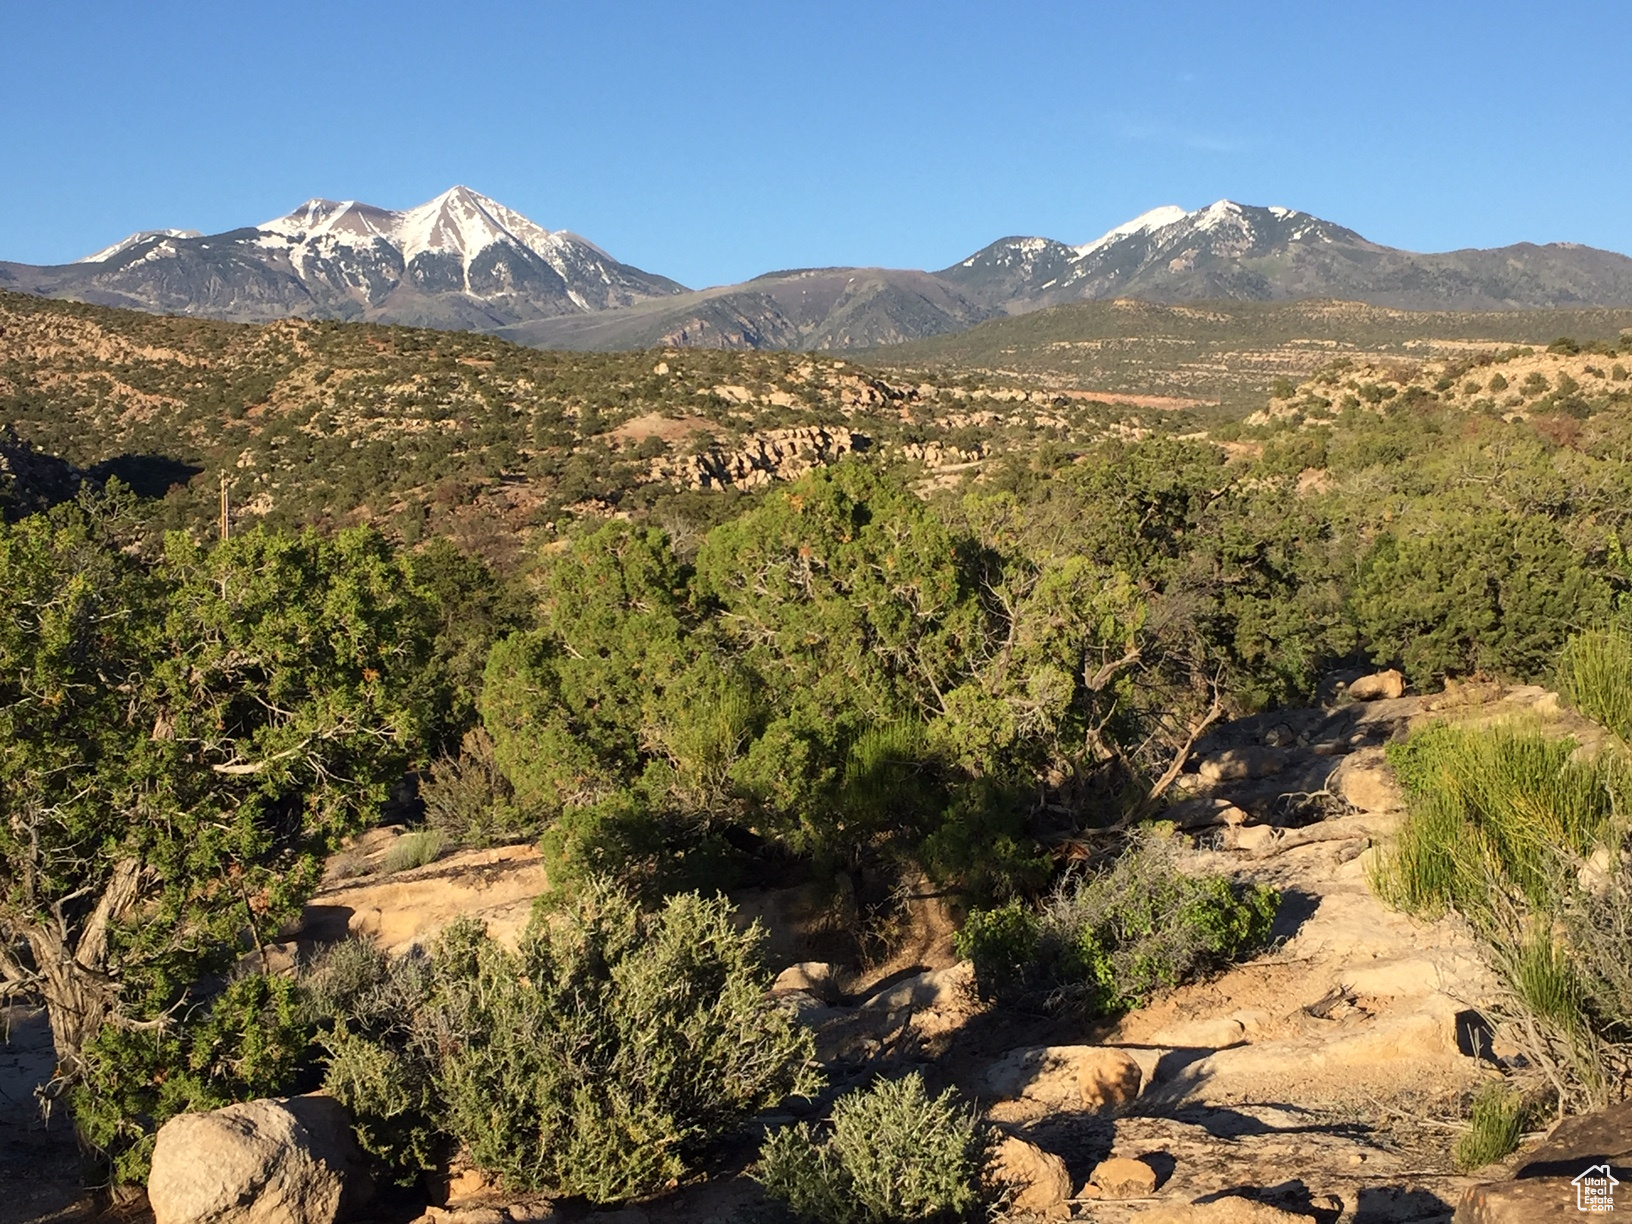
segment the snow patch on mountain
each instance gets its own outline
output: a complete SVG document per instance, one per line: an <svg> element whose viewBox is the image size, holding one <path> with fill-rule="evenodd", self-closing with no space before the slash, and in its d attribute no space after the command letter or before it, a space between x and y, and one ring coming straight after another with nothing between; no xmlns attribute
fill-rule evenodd
<svg viewBox="0 0 1632 1224"><path fill-rule="evenodd" d="M469 188L459 185L416 207L396 212L353 201L310 200L286 216L259 225L262 247L289 250L294 267L303 274L307 260L294 257L300 247L332 262L347 248L364 253L379 243L395 251L405 267L421 256L452 255L458 259L466 292L470 291L471 266L489 247L500 246L538 258L568 283L587 276L609 287L615 283L607 265L616 262L597 246L568 231L550 231L516 211ZM589 309L580 295L570 291L569 298L583 309Z"/></svg>
<svg viewBox="0 0 1632 1224"><path fill-rule="evenodd" d="M1150 210L1131 220L1113 228L1092 242L1073 248L1077 259L1081 259L1124 238L1152 232L1183 221L1192 216L1179 206L1167 205Z"/></svg>
<svg viewBox="0 0 1632 1224"><path fill-rule="evenodd" d="M83 264L105 262L144 242L152 239L173 238L196 238L201 236L200 231L180 229L160 229L137 232L114 244L73 262Z"/></svg>

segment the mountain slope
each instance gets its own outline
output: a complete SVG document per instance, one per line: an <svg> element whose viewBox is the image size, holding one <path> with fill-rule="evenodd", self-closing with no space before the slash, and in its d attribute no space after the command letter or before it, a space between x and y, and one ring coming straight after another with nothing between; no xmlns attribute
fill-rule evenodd
<svg viewBox="0 0 1632 1224"><path fill-rule="evenodd" d="M799 269L768 274L742 284L712 288L593 315L537 320L501 330L507 338L536 347L609 350L661 346L827 350L872 348L960 330L999 313L926 272L872 268Z"/></svg>
<svg viewBox="0 0 1632 1224"><path fill-rule="evenodd" d="M397 212L354 201L315 200L261 225L207 236L176 230L142 232L74 264L42 268L0 263L0 285L56 297L237 321L259 321L287 317L334 318L490 330L526 319L604 310L683 292L683 286L617 261L588 241L566 231L548 231L515 211L465 187L456 187L417 208Z"/></svg>

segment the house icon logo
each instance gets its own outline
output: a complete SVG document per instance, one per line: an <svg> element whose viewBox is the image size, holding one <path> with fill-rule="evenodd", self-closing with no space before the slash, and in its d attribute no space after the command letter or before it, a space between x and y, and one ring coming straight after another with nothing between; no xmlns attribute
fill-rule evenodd
<svg viewBox="0 0 1632 1224"><path fill-rule="evenodd" d="M1578 1211L1585 1213L1608 1213L1614 1211L1614 1188L1620 1183L1612 1174L1608 1163L1591 1166L1572 1180L1576 1190Z"/></svg>

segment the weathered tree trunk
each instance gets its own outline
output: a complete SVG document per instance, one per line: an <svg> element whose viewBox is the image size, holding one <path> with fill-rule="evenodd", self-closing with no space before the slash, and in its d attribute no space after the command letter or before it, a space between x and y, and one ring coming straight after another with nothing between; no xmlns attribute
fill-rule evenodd
<svg viewBox="0 0 1632 1224"><path fill-rule="evenodd" d="M93 968L81 965L54 931L44 929L27 933L39 975L37 987L46 1007L58 1063L58 1076L71 1079L81 1071L84 1047L106 1022L115 1001L118 987L101 972L101 964Z"/></svg>
<svg viewBox="0 0 1632 1224"><path fill-rule="evenodd" d="M33 924L23 932L34 957L35 986L45 1002L57 1057L59 1079L71 1080L81 1071L84 1048L114 1013L120 984L106 972L110 926L129 913L139 894L142 872L139 861L127 859L117 863L99 900L74 940L60 906L50 920Z"/></svg>

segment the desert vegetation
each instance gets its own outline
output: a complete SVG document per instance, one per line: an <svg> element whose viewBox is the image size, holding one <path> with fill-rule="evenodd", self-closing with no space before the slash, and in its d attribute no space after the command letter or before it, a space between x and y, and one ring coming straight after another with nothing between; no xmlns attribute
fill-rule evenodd
<svg viewBox="0 0 1632 1224"><path fill-rule="evenodd" d="M848 890L858 940L884 939L909 879L947 898L984 1004L1098 1023L1265 950L1281 900L1274 888L1180 863L1190 837L1163 817L1198 742L1225 720L1313 701L1327 673L1397 666L1420 692L1465 677L1552 681L1580 721L1574 742L1531 724L1432 724L1388 748L1411 812L1371 871L1377 896L1415 916L1466 921L1501 979L1529 1070L1474 1103L1466 1163L1498 1156L1531 1117L1619 1098L1628 1042L1626 807L1629 797L1632 423L1617 341L1560 342L1406 365L1331 361L1239 420L1142 416L970 376L910 383L790 354L539 355L489 339L330 324L239 328L4 298L28 338L0 363L0 400L29 444L66 453L87 471L79 496L43 510L14 497L0 535L0 977L6 998L44 1002L60 1064L50 1087L111 1180L143 1178L157 1128L175 1114L321 1087L346 1105L381 1182L413 1182L457 1151L513 1188L624 1203L706 1174L749 1120L793 1100L811 1116L771 1131L752 1174L795 1213L830 1221L953 1218L982 1210L986 1135L965 1102L902 1076L825 1099L810 1033L769 996L760 935L718 894L765 877ZM384 870L412 876L465 849L536 843L551 885L514 947L465 922L405 957L351 941L289 966L274 957L345 839L386 820L405 825ZM615 431L650 413L740 432L794 423L867 425L878 444L753 489L681 489L652 475L664 452ZM248 450L241 474L271 507L217 524L220 468ZM116 458L150 451L207 474L160 490ZM522 483L539 494L519 520L492 498ZM977 458L930 470L928 440Z"/></svg>

